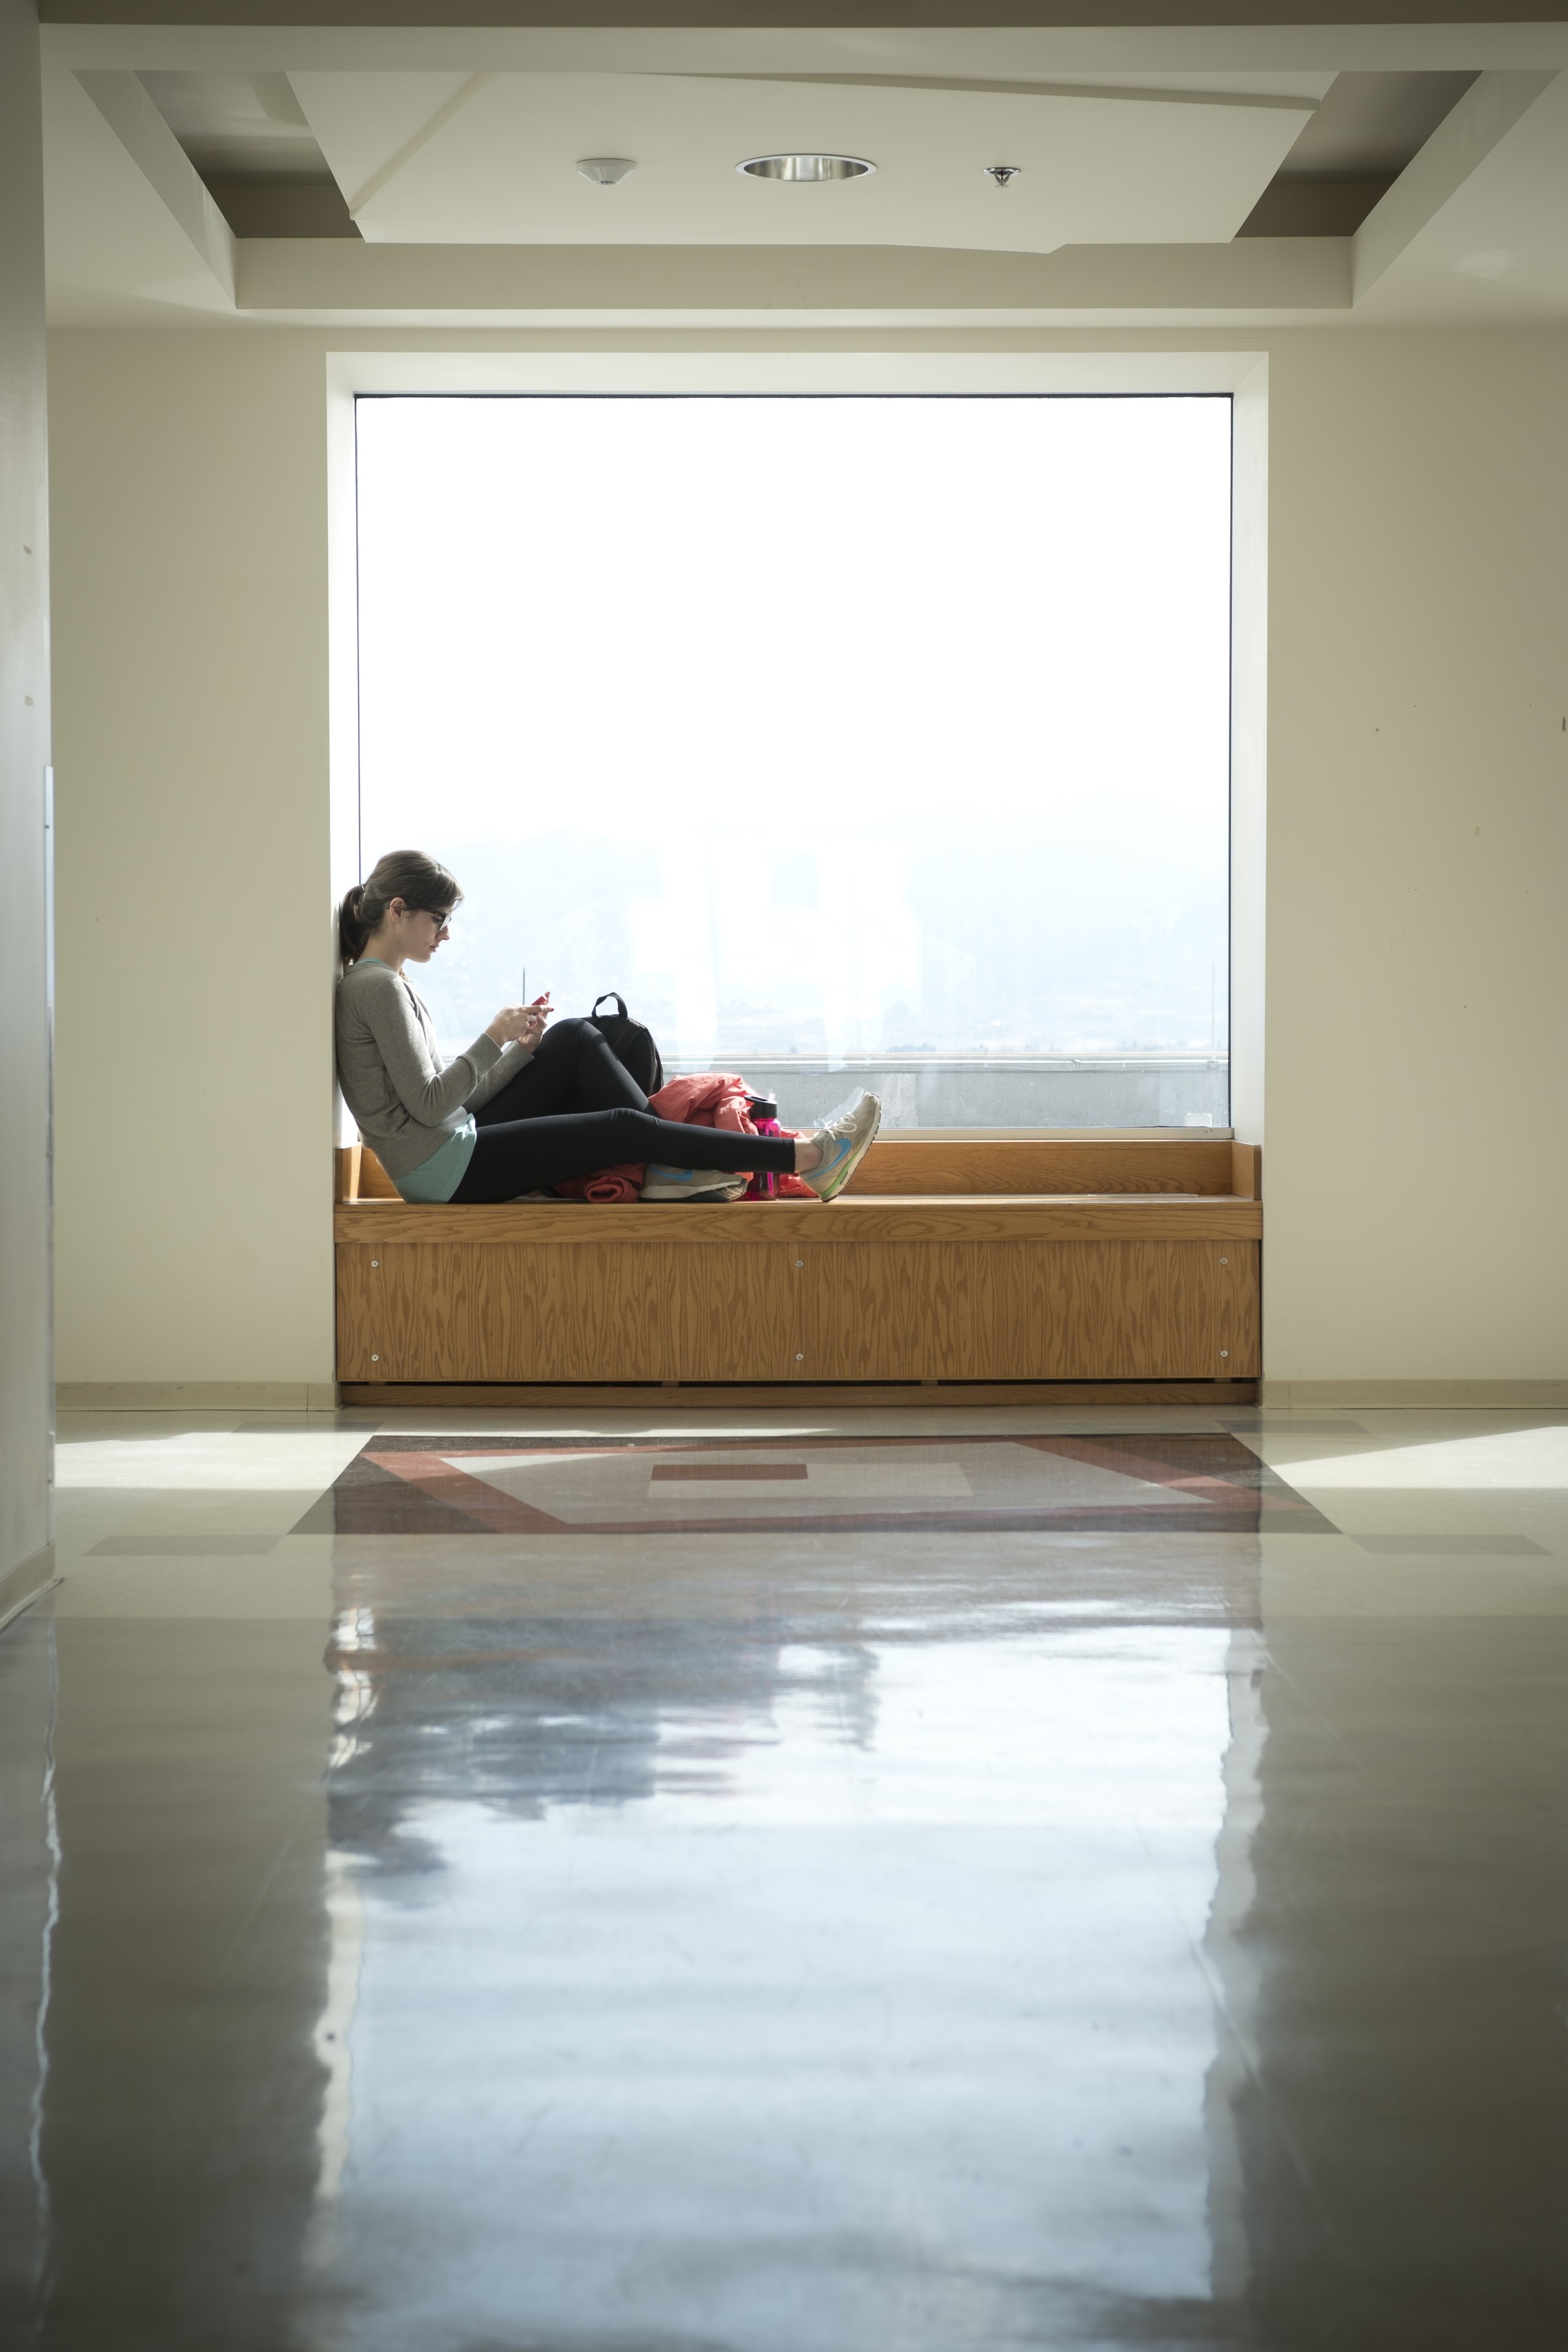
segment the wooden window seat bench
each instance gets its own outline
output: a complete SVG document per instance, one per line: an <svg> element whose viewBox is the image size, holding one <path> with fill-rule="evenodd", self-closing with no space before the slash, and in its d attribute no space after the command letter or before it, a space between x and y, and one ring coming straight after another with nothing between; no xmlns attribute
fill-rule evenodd
<svg viewBox="0 0 1568 2352"><path fill-rule="evenodd" d="M838 1201L679 1204L405 1205L367 1147L337 1153L337 1370L344 1402L421 1404L626 1399L640 1403L1055 1401L1250 1402L1260 1370L1260 1152L1203 1132L1097 1138L879 1139Z"/></svg>

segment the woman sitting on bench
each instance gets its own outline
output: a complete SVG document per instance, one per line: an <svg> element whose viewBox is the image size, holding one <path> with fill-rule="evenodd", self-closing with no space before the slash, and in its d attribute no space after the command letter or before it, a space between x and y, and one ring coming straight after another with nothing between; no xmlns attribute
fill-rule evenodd
<svg viewBox="0 0 1568 2352"><path fill-rule="evenodd" d="M694 1199L722 1189L746 1171L797 1174L825 1201L840 1192L878 1131L879 1103L866 1094L851 1110L802 1140L691 1128L662 1119L591 1021L564 1019L547 1030L547 1000L502 1009L466 1050L443 1068L429 1013L405 976L405 963L426 964L445 937L462 892L447 869L417 852L395 852L381 859L366 881L346 894L338 917L344 968L336 999L336 1053L341 1091L362 1132L405 1202L497 1203L626 1163L646 1163L645 1198ZM700 1148L704 1167L681 1164Z"/></svg>

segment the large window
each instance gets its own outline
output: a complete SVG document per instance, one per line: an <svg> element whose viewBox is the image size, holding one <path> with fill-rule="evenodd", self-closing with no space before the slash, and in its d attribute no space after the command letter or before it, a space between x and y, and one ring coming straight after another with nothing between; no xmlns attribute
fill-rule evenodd
<svg viewBox="0 0 1568 2352"><path fill-rule="evenodd" d="M446 1041L464 1044L502 1003L548 988L562 1013L618 988L679 1068L739 1067L800 1120L858 1082L878 1087L893 1126L1139 1126L1226 1120L1230 403L1223 397L606 397L365 398L357 403L363 858L417 845L450 865L467 894L452 937L421 981Z"/></svg>

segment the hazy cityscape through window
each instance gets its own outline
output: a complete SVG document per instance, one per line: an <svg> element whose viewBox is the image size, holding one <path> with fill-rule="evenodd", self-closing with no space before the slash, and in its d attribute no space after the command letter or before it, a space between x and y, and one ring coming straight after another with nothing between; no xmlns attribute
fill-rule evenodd
<svg viewBox="0 0 1568 2352"><path fill-rule="evenodd" d="M362 399L358 404L362 858L416 845L448 863L466 892L450 940L417 981L448 1046L464 1045L500 1004L548 991L563 1013L618 988L677 1068L740 1068L798 1121L862 1082L881 1090L894 1126L1126 1126L1226 1120L1230 403L1219 397L552 397Z"/></svg>

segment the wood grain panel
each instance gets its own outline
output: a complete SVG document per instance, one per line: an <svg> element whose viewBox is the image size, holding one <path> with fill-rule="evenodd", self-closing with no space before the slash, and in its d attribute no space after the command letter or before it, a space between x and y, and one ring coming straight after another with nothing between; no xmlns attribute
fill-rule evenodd
<svg viewBox="0 0 1568 2352"><path fill-rule="evenodd" d="M343 1380L557 1381L790 1379L796 1371L795 1254L773 1246L627 1252L608 1244L569 1250L395 1244L339 1250L339 1378Z"/></svg>
<svg viewBox="0 0 1568 2352"><path fill-rule="evenodd" d="M852 1241L806 1255L802 1329L802 1378L808 1380L987 1379L998 1376L1001 1306L1014 1244L990 1243L910 1246L896 1243Z"/></svg>
<svg viewBox="0 0 1568 2352"><path fill-rule="evenodd" d="M1159 1194L1255 1197L1249 1184L1236 1180L1256 1163L1258 1149L1197 1134L1106 1139L1040 1137L963 1139L878 1139L857 1171L847 1196ZM395 1186L371 1147L359 1144L339 1150L337 1197L346 1202L399 1199Z"/></svg>
<svg viewBox="0 0 1568 2352"><path fill-rule="evenodd" d="M1257 1162L1257 1149L1198 1134L1107 1139L1036 1137L921 1139L892 1135L878 1139L857 1171L847 1196L1173 1193L1219 1196L1233 1192L1254 1198L1251 1183L1237 1181ZM338 1149L336 1197L344 1202L398 1199L397 1190L371 1147L360 1143Z"/></svg>
<svg viewBox="0 0 1568 2352"><path fill-rule="evenodd" d="M367 1247L349 1245L340 1241L335 1251L336 1291L336 1369L339 1381L375 1380L382 1377L379 1360L374 1354L377 1299L372 1297L369 1261L377 1253Z"/></svg>
<svg viewBox="0 0 1568 2352"><path fill-rule="evenodd" d="M1261 1146L1233 1141L1231 1145L1231 1174L1228 1189L1234 1196L1259 1201L1262 1197L1261 1161Z"/></svg>
<svg viewBox="0 0 1568 2352"><path fill-rule="evenodd" d="M1261 1374L1261 1252L1258 1244L1247 1242L1228 1244L1216 1251L1216 1370L1222 1377L1253 1379Z"/></svg>
<svg viewBox="0 0 1568 2352"><path fill-rule="evenodd" d="M1171 1195L1139 1198L1113 1196L994 1196L988 1198L843 1198L832 1204L795 1202L700 1207L677 1204L441 1206L363 1201L336 1209L333 1230L341 1242L384 1241L553 1246L603 1244L661 1249L777 1242L838 1246L849 1239L923 1242L1023 1239L1256 1239L1263 1232L1260 1203L1229 1198Z"/></svg>
<svg viewBox="0 0 1568 2352"><path fill-rule="evenodd" d="M1225 1203L1120 1204L1110 1218L1113 1238L1040 1228L1040 1203L1005 1202L989 1211L961 1202L884 1205L871 1217L809 1211L792 1241L787 1206L775 1224L744 1228L753 1238L695 1240L689 1222L733 1213L679 1209L662 1224L657 1210L380 1210L369 1203L338 1212L353 1236L338 1244L339 1379L349 1381L525 1382L1229 1380L1256 1378L1259 1362L1259 1213L1255 1204L1229 1204L1251 1222L1250 1234L1215 1235L1207 1226ZM566 1219L594 1234L568 1246L500 1232L488 1238L435 1238L430 1220ZM647 1220L637 1238L630 1248L605 1229L621 1213Z"/></svg>
<svg viewBox="0 0 1568 2352"><path fill-rule="evenodd" d="M449 1244L381 1244L339 1253L339 1377L388 1380L521 1378L529 1357L528 1342L535 1316L535 1294L523 1295L509 1279L508 1254ZM367 1362L376 1369L368 1374L351 1368Z"/></svg>
<svg viewBox="0 0 1568 2352"><path fill-rule="evenodd" d="M726 1246L722 1243L703 1253L677 1247L668 1254L668 1293L677 1301L675 1370L665 1377L686 1381L784 1381L798 1376L801 1272L795 1264L800 1253L788 1244L764 1243Z"/></svg>
<svg viewBox="0 0 1568 2352"><path fill-rule="evenodd" d="M636 1380L788 1379L795 1371L794 1254L774 1245L626 1251L609 1244L570 1250L518 1250L505 1255L508 1286L531 1292L538 1309L527 1345L527 1370L510 1375L539 1380Z"/></svg>
<svg viewBox="0 0 1568 2352"><path fill-rule="evenodd" d="M1207 1370L1212 1347L1212 1250L1200 1244L1147 1241L1083 1246L1058 1243L1018 1250L1011 1290L1016 1311L1006 1370L1013 1377L1139 1379L1176 1377Z"/></svg>
<svg viewBox="0 0 1568 2352"><path fill-rule="evenodd" d="M334 1148L334 1200L350 1203L369 1199L398 1201L401 1197L373 1149L358 1140L351 1145Z"/></svg>
<svg viewBox="0 0 1568 2352"><path fill-rule="evenodd" d="M361 1197L400 1201L396 1188L374 1152L367 1147L363 1150L360 1181Z"/></svg>
<svg viewBox="0 0 1568 2352"><path fill-rule="evenodd" d="M391 1249L379 1245L338 1250L338 1360L340 1379L404 1379L428 1376L431 1333L461 1319L461 1297L468 1276L468 1254L460 1249Z"/></svg>
<svg viewBox="0 0 1568 2352"><path fill-rule="evenodd" d="M657 1380L677 1377L674 1320L671 1314L669 1252L625 1252L606 1244L566 1251L521 1247L507 1251L500 1261L506 1287L529 1301L521 1323L517 1378ZM475 1347L483 1348L483 1331L474 1334Z"/></svg>
<svg viewBox="0 0 1568 2352"><path fill-rule="evenodd" d="M908 1249L894 1244L850 1243L811 1258L803 1338L803 1377L809 1380L984 1379L1018 1380L1215 1378L1216 1253L1211 1244L1157 1241L1138 1243L965 1243Z"/></svg>
<svg viewBox="0 0 1568 2352"><path fill-rule="evenodd" d="M1223 1195L1233 1190L1231 1141L1200 1134L1113 1139L1036 1137L920 1139L888 1134L872 1145L852 1180L847 1197L868 1194L1181 1193Z"/></svg>
<svg viewBox="0 0 1568 2352"><path fill-rule="evenodd" d="M500 1251L478 1246L387 1252L410 1290L428 1278L432 1260L458 1261L462 1275L433 1296L431 1310L421 1315L421 1377L440 1379L582 1380L658 1380L676 1377L666 1252L625 1252L601 1244L565 1251L517 1245Z"/></svg>

